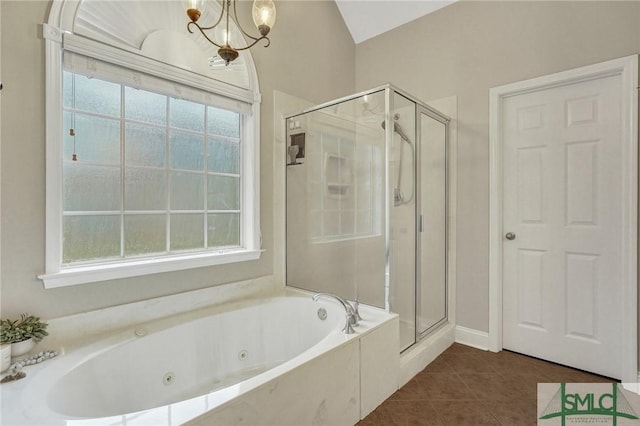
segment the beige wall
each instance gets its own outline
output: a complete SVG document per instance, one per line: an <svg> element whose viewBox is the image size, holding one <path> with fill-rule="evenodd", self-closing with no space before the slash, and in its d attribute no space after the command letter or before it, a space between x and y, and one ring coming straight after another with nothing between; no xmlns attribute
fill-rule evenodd
<svg viewBox="0 0 640 426"><path fill-rule="evenodd" d="M49 318L231 282L273 274L273 134L273 91L278 90L315 102L343 96L355 91L355 47L334 3L323 1L287 1L277 3L278 17L269 48L256 47L252 51L258 72L262 95L261 196L261 220L264 254L260 260L233 265L205 268L55 289L45 290L36 276L44 272L45 175L44 104L44 43L39 34L39 24L48 21L49 2L38 1L3 1L0 30L2 35L1 66L3 79L1 129L1 254L0 291L2 317L10 317L26 311ZM241 2L241 22L252 22L247 2ZM323 28L323 38L317 36L316 28Z"/></svg>
<svg viewBox="0 0 640 426"><path fill-rule="evenodd" d="M489 209L488 94L489 88L534 77L633 54L640 52L640 2L540 2L513 2L462 1L356 46L356 86L359 91L388 81L425 101L458 95L458 138L457 319L459 325L488 332L488 213Z"/></svg>
<svg viewBox="0 0 640 426"><path fill-rule="evenodd" d="M48 290L44 290L36 275L44 272L44 157L44 44L37 25L48 20L48 2L2 0L1 30L1 73L5 87L1 96L1 253L0 292L2 316L14 316L26 310L48 318L229 282L273 274L274 209L273 204L273 175L273 90L279 90L313 102L320 102L390 82L425 101L458 95L459 119L457 264L458 296L458 324L487 332L488 319L488 91L491 87L640 52L640 2L472 2L462 1L355 47L333 1L278 1L278 18L269 49L257 47L252 50L263 94L261 172L262 185L261 214L264 254L259 261ZM246 5L242 5L243 22L251 22Z"/></svg>

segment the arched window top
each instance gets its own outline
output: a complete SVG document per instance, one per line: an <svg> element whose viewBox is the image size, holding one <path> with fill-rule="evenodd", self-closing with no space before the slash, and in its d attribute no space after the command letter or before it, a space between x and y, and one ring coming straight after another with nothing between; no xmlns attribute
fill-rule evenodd
<svg viewBox="0 0 640 426"><path fill-rule="evenodd" d="M143 0L114 1L92 0L54 0L50 14L48 24L66 33L92 40L176 67L221 82L256 93L258 92L257 75L250 51L241 51L239 58L227 66L217 54L217 48L208 42L199 34L190 34L187 30L187 18L182 0L161 1ZM211 24L220 12L220 5L216 2L209 2L201 20L203 25ZM239 29L231 22L231 36L232 44L244 45L245 41Z"/></svg>

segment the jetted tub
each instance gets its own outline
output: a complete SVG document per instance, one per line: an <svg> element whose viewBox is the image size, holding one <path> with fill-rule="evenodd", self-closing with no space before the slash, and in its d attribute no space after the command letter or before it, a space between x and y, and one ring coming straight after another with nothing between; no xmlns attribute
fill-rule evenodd
<svg viewBox="0 0 640 426"><path fill-rule="evenodd" d="M359 353L358 339L397 317L377 309L362 307L364 319L351 336L341 333L345 320L344 308L331 300L312 301L310 297L282 297L232 304L187 314L187 318L169 317L112 334L90 344L65 351L64 355L37 365L25 367L27 379L2 385L2 424L13 425L101 425L136 424L173 425L202 419L203 424L253 424L263 418L266 424L278 419L278 411L285 412L294 401L279 400L277 389L283 376L293 379L292 372L302 367L304 377L293 380L294 388L284 393L298 392L294 386L309 386L314 377L344 377L345 383L332 380L318 386L319 404L312 422L333 422L344 413L344 424L353 424L353 410L360 418L360 407L354 395L360 396L359 363L332 371L334 362L349 364L353 354ZM224 409L240 399L245 408L266 403L265 411L273 409L268 421L265 413L255 412L252 421L243 413L233 413L233 421ZM302 414L282 418L282 424L307 423ZM351 397L335 395L340 401L327 401L327 395L340 393L343 388ZM325 363L326 372L308 368L312 362ZM357 352L339 349L351 342ZM259 400L247 399L253 391ZM223 413L219 420L214 415L216 410ZM336 351L337 360L331 361L332 351Z"/></svg>

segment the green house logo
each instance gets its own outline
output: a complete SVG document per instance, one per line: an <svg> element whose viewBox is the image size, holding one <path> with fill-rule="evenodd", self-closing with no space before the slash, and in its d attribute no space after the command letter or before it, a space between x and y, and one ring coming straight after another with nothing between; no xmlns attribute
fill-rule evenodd
<svg viewBox="0 0 640 426"><path fill-rule="evenodd" d="M612 383L612 388L611 393L606 392L604 393L567 393L566 384L562 383L560 387L547 406L539 419L543 420L560 417L562 426L565 426L567 417L576 416L581 416L585 422L590 423L594 416L605 416L611 418L614 426L616 426L618 418L624 418L634 420L639 419L622 392L620 392L619 383Z"/></svg>

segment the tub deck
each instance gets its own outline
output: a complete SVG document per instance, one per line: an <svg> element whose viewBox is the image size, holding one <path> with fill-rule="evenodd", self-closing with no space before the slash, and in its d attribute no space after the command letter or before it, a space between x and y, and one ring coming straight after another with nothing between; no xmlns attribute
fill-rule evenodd
<svg viewBox="0 0 640 426"><path fill-rule="evenodd" d="M56 387L69 373L101 356L109 356L115 350L152 337L164 330L211 315L237 311L251 305L260 306L265 301L251 301L213 307L156 320L88 338L86 344L76 341L65 344L62 356L38 365L26 367L27 379L3 385L0 389L3 410L1 415L2 425L103 425L148 424L158 425L195 424L253 425L268 424L296 425L311 424L355 424L397 389L399 364L398 343L398 316L379 309L361 305L363 320L352 336L341 333L345 313L333 302L323 300L310 305L314 308L325 307L331 315L340 315L340 321L323 338L290 359L239 370L213 386L198 388L196 396L159 404L155 408L113 413L101 412L107 402L94 396L87 401L75 401L87 407L75 412L66 405L78 397L66 398L74 387ZM311 293L297 292L295 296L309 304ZM280 329L286 338L286 325ZM92 416L94 406L98 416ZM162 345L154 350L162 352ZM289 340L298 338L294 333ZM99 375L91 380L101 380ZM112 365L107 371L116 369Z"/></svg>

